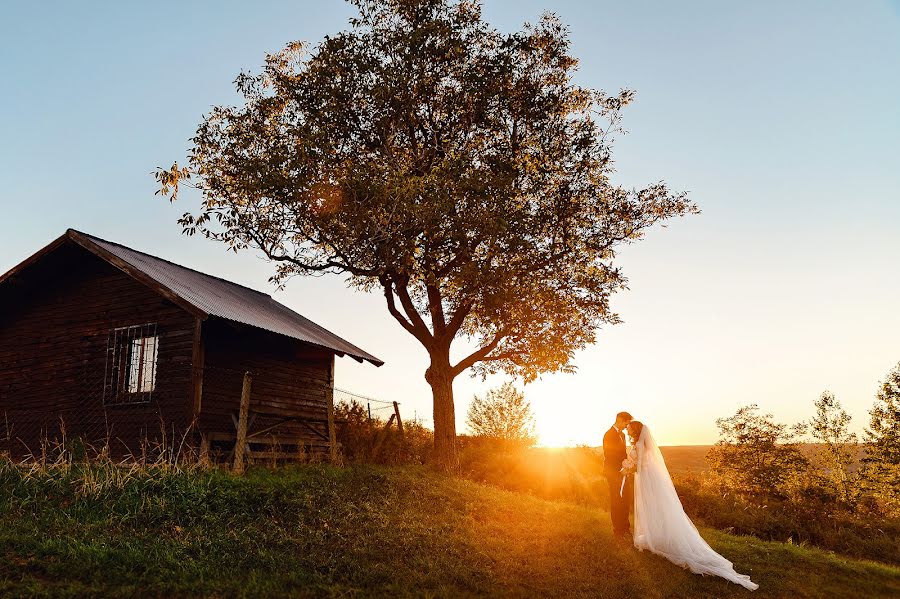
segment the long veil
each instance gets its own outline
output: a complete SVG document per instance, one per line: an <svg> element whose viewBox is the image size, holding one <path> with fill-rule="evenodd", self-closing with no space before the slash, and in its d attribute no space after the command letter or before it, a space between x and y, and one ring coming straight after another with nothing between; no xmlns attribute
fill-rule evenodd
<svg viewBox="0 0 900 599"><path fill-rule="evenodd" d="M663 556L671 561L696 573L715 575L741 585L750 590L755 590L759 587L747 576L736 573L731 562L717 553L707 544L683 509L660 451L648 427L644 426L635 445L637 449L637 471L635 477L635 518L634 545L641 550L645 549Z"/></svg>

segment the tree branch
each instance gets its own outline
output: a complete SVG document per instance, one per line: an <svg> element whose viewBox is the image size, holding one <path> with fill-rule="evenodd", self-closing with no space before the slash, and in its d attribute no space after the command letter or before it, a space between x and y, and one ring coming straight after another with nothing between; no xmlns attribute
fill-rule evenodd
<svg viewBox="0 0 900 599"><path fill-rule="evenodd" d="M446 328L446 334L452 339L461 328L466 318L471 311L471 304L467 303L464 303L455 310Z"/></svg>
<svg viewBox="0 0 900 599"><path fill-rule="evenodd" d="M452 368L453 375L455 376L487 357L507 335L506 330L501 329L489 343L471 354L462 360Z"/></svg>
<svg viewBox="0 0 900 599"><path fill-rule="evenodd" d="M428 346L430 339L421 335L421 333L397 308L394 300L393 285L390 281L383 281L384 295L385 296L389 312L405 330L418 339L422 344Z"/></svg>
<svg viewBox="0 0 900 599"><path fill-rule="evenodd" d="M408 292L407 286L409 279L408 275L401 277L395 277L392 279L394 288L402 306L412 325L425 340L422 344L429 345L433 340L433 336L415 306Z"/></svg>
<svg viewBox="0 0 900 599"><path fill-rule="evenodd" d="M366 269L352 266L345 261L341 262L336 261L334 255L322 262L315 264L303 261L283 253L275 253L274 249L267 244L264 239L257 235L252 231L248 231L247 235L250 239L266 256L269 259L276 262L289 262L295 265L302 270L314 272L323 272L332 269L348 273L355 276L375 276L379 273L374 269Z"/></svg>
<svg viewBox="0 0 900 599"><path fill-rule="evenodd" d="M428 299L429 309L431 316L434 335L441 338L445 336L447 328L442 302L441 294L439 289L436 285L428 284L426 288Z"/></svg>

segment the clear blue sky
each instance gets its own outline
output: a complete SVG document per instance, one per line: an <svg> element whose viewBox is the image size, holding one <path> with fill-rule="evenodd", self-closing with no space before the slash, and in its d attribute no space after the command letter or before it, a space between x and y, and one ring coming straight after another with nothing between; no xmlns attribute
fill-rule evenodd
<svg viewBox="0 0 900 599"><path fill-rule="evenodd" d="M900 357L900 3L895 1L595 2L517 0L485 2L485 18L507 31L551 8L571 26L581 83L613 91L625 86L638 91L616 153L619 181L632 186L663 179L676 189L689 190L704 214L652 232L647 240L624 251L621 260L632 286L613 303L626 322L601 333L599 344L577 355L578 375L549 376L528 388L547 442L594 442L617 409L626 408L655 428L662 443L702 443L715 441L714 417L731 414L739 405L754 401L786 422L807 418L814 398L825 388L834 391L862 426L878 381ZM263 290L272 268L257 257L229 255L211 241L182 237L175 218L196 205L191 197L173 206L153 196L152 169L182 159L196 125L211 105L236 101L231 82L239 71L257 69L266 54L295 39L313 41L345 27L352 8L337 0L313 2L20 2L0 8L0 203L0 271L5 271L71 226ZM295 280L276 298L388 361L382 369L339 360L337 385L402 402L404 412L431 417L423 351L387 315L380 298L350 291L333 279ZM460 425L470 396L486 385L464 377L456 385Z"/></svg>

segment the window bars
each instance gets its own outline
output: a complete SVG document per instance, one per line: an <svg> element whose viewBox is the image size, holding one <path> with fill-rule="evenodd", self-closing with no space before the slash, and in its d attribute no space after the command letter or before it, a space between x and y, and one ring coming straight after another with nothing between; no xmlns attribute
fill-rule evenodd
<svg viewBox="0 0 900 599"><path fill-rule="evenodd" d="M107 346L103 401L105 405L118 405L150 402L156 383L156 376L159 341L156 322L141 325L117 328L110 331Z"/></svg>

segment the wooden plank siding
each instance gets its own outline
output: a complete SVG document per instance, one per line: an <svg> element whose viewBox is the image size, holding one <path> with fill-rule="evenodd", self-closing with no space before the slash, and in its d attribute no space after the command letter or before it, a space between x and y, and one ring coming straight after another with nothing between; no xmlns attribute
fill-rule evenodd
<svg viewBox="0 0 900 599"><path fill-rule="evenodd" d="M200 428L204 433L235 435L235 426L231 417L238 412L244 372L249 371L253 374L250 407L256 416L248 435L261 430L278 421L277 415L301 415L316 422L309 423L318 433L313 432L308 426L295 423L282 424L271 432L275 435L296 438L311 446L327 443L328 394L333 386L330 376L333 353L289 338L210 317L204 324L203 340L205 365L203 376L203 406L199 420Z"/></svg>
<svg viewBox="0 0 900 599"><path fill-rule="evenodd" d="M141 442L179 442L192 419L192 376L191 365L195 334L195 317L111 265L74 244L67 243L5 282L0 294L0 447L17 456L38 452L43 438L61 442L63 425L68 438L82 437L91 444L102 443L108 438L114 456L140 451ZM155 389L149 404L103 405L108 336L113 328L156 323L159 342Z"/></svg>

